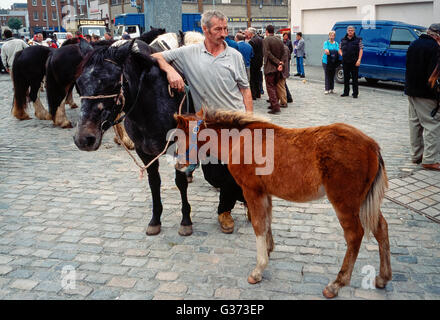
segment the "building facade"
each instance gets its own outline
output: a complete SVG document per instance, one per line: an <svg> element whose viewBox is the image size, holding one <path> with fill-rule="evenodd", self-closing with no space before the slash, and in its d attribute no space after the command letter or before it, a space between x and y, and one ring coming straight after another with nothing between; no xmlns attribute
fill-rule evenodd
<svg viewBox="0 0 440 320"><path fill-rule="evenodd" d="M182 0L182 13L197 13L212 9L218 9L227 15L229 19L228 25L232 34L241 29L247 28L248 23L247 0L203 0L201 11L199 11L199 7L198 0ZM289 27L289 12L288 7L289 1L285 0L251 0L250 17L252 26L258 29L264 29L266 25L271 24L278 29ZM131 13L144 12L144 5L143 0L133 0L137 6L132 6L132 1L128 0L94 0L90 2L90 16L95 19L101 16L104 18L108 15L110 17L112 29L115 16L124 13ZM108 1L111 1L111 6L108 5Z"/></svg>
<svg viewBox="0 0 440 320"><path fill-rule="evenodd" d="M44 32L65 31L65 27L67 19L84 18L88 18L88 9L85 3L86 0L27 0L29 20L30 22L30 32L32 37L35 33Z"/></svg>
<svg viewBox="0 0 440 320"><path fill-rule="evenodd" d="M11 29L8 27L9 19L16 18L20 20L22 24L22 28L18 29L18 35L23 36L28 36L29 28L29 21L27 9L27 4L23 3L14 3L11 7L11 9L0 9L0 29L2 37L4 29ZM13 30L14 34L17 30Z"/></svg>
<svg viewBox="0 0 440 320"><path fill-rule="evenodd" d="M328 33L336 22L347 20L393 20L426 27L435 22L440 22L440 0L292 0L291 9L291 28L293 32L301 31L304 35L306 46L307 63L313 65L321 65L322 49L322 44L327 38Z"/></svg>

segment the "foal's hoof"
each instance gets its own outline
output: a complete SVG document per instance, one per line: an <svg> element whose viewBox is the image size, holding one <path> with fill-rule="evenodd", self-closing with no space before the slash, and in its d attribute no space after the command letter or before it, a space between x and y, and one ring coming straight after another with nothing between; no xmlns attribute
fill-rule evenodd
<svg viewBox="0 0 440 320"><path fill-rule="evenodd" d="M388 281L379 276L376 276L375 280L375 284L376 288L382 289L385 288L386 285Z"/></svg>
<svg viewBox="0 0 440 320"><path fill-rule="evenodd" d="M263 279L259 279L259 280L254 278L252 275L250 275L247 280L249 284L255 284L261 281Z"/></svg>
<svg viewBox="0 0 440 320"><path fill-rule="evenodd" d="M65 129L68 128L73 128L73 127L70 121L65 121L61 123L55 123L56 126L60 126L60 127Z"/></svg>
<svg viewBox="0 0 440 320"><path fill-rule="evenodd" d="M192 225L185 226L181 225L178 231L178 234L181 236L188 236L192 234L193 232Z"/></svg>
<svg viewBox="0 0 440 320"><path fill-rule="evenodd" d="M150 236L156 235L160 233L161 229L161 225L151 226L150 224L147 228L146 234Z"/></svg>
<svg viewBox="0 0 440 320"><path fill-rule="evenodd" d="M325 297L330 299L336 297L338 294L338 292L333 289L329 286L326 286L323 291L324 292L322 292Z"/></svg>

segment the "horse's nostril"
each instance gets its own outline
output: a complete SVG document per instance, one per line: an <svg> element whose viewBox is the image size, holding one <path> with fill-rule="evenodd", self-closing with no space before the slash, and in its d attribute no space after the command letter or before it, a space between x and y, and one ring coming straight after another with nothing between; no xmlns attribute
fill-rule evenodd
<svg viewBox="0 0 440 320"><path fill-rule="evenodd" d="M96 139L96 138L97 137L93 136L89 135L91 136L86 136L84 140L86 146L91 146L95 143Z"/></svg>

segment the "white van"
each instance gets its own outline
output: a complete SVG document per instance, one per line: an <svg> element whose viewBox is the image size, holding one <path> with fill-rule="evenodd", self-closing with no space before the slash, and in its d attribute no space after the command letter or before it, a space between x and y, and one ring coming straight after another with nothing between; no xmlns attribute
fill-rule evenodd
<svg viewBox="0 0 440 320"><path fill-rule="evenodd" d="M60 47L64 41L65 41L67 36L67 32L55 32L53 33L56 37L57 41L57 45Z"/></svg>

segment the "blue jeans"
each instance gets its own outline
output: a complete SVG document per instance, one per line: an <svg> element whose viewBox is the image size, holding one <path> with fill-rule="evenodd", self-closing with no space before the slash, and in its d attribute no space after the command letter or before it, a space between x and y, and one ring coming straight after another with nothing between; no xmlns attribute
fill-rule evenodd
<svg viewBox="0 0 440 320"><path fill-rule="evenodd" d="M303 57L296 57L297 67L297 73L301 75L304 75L305 74L304 69L303 61Z"/></svg>

